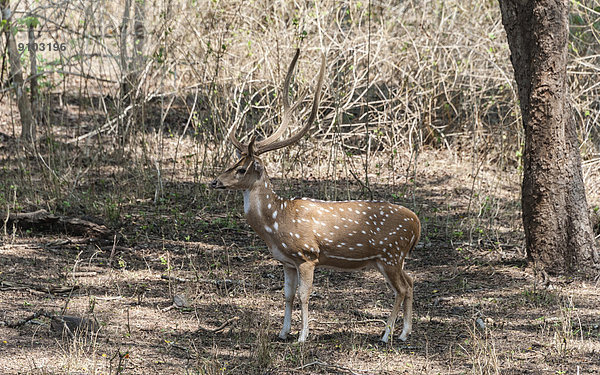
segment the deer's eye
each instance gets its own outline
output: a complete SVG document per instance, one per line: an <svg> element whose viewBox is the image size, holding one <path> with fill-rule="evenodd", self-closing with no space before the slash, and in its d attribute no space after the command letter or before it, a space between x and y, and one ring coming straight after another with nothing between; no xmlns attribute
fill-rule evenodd
<svg viewBox="0 0 600 375"><path fill-rule="evenodd" d="M245 174L246 172L246 168L242 167L238 168L236 171L236 173L241 174Z"/></svg>

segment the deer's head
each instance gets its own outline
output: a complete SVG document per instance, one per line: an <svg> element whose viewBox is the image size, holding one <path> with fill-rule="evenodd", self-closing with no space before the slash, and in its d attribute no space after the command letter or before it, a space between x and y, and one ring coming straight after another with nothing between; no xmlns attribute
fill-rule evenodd
<svg viewBox="0 0 600 375"><path fill-rule="evenodd" d="M279 128L272 134L264 140L256 141L253 135L248 144L244 144L235 138L235 129L230 130L229 139L238 151L240 156L239 160L210 183L211 188L220 189L247 190L251 188L256 182L260 180L264 173L263 163L259 157L263 153L288 146L296 142L307 133L316 117L319 103L320 94L324 77L326 60L324 54L323 56L310 115L303 127L289 138L278 141L282 134L289 128L293 112L302 103L302 98L291 106L289 102L289 85L300 53L300 49L297 49L286 76L282 94L282 99L284 111Z"/></svg>

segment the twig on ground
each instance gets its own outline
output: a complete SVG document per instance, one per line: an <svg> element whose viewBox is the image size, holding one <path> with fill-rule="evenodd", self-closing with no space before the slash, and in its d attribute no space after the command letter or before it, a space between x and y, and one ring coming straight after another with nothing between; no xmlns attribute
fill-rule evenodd
<svg viewBox="0 0 600 375"><path fill-rule="evenodd" d="M169 281L185 282L189 281L185 278L172 276L166 275L161 275L161 279Z"/></svg>
<svg viewBox="0 0 600 375"><path fill-rule="evenodd" d="M384 325L386 324L386 321L382 319L366 319L368 320L364 320L350 321L351 322L345 321L340 321L336 322L332 321L316 321L320 324L328 325L343 324L351 323L356 324L378 323L380 323Z"/></svg>
<svg viewBox="0 0 600 375"><path fill-rule="evenodd" d="M41 316L45 316L50 318L54 315L46 313L44 310L40 310L26 318L14 322L4 321L0 321L0 326L5 326L11 328L16 328L20 327L24 325L30 321L37 318Z"/></svg>
<svg viewBox="0 0 600 375"><path fill-rule="evenodd" d="M218 327L214 329L207 331L214 333L218 333L229 325L236 321L240 319L238 316L234 316L234 317L229 319L222 324Z"/></svg>
<svg viewBox="0 0 600 375"><path fill-rule="evenodd" d="M365 374L376 373L369 370L364 370L352 369L348 367L332 364L331 364L317 360L298 367L293 370L302 370L308 367L313 366L318 366L335 369L345 371L350 373L354 375L363 375Z"/></svg>

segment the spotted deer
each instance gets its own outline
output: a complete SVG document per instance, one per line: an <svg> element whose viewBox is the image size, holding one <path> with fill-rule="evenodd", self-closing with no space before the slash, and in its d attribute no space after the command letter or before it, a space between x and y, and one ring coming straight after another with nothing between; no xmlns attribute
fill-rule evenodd
<svg viewBox="0 0 600 375"><path fill-rule="evenodd" d="M305 198L297 199L283 199L274 192L260 155L295 143L308 131L316 117L325 71L325 57L323 56L310 115L305 125L297 132L285 140L276 141L290 125L292 113L300 101L290 107L288 95L290 82L299 54L297 50L288 70L284 83L282 99L284 110L280 126L272 135L261 141L256 141L253 136L247 144L243 144L235 138L233 129L228 136L241 155L239 160L210 183L212 188L242 190L244 199L244 211L248 223L266 243L274 258L282 263L284 270L285 315L279 338L286 339L290 331L293 304L297 288L301 306L302 328L298 338L298 342L305 342L309 332L308 300L312 289L315 267L328 267L346 271L374 267L382 274L395 294L395 302L380 341L389 342L399 310L403 306L403 329L399 338L404 341L412 330L413 280L403 269L405 258L418 242L420 237L420 223L418 217L407 208L392 203L377 201L325 201Z"/></svg>

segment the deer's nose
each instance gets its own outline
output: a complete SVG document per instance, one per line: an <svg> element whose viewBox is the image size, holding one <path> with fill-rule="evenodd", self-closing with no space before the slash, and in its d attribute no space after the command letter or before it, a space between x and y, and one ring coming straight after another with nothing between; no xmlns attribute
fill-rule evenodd
<svg viewBox="0 0 600 375"><path fill-rule="evenodd" d="M223 186L221 182L218 179L214 179L210 184L210 188L216 189L218 188L222 188Z"/></svg>

